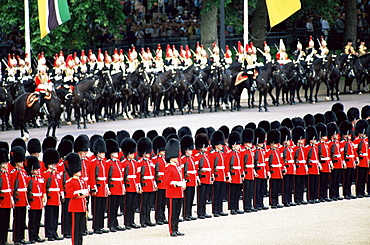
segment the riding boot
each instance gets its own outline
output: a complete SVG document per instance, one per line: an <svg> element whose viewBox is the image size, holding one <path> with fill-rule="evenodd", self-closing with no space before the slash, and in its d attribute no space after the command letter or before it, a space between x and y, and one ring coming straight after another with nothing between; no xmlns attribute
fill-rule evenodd
<svg viewBox="0 0 370 245"><path fill-rule="evenodd" d="M257 84L255 80L253 80L251 88L253 91L257 91Z"/></svg>
<svg viewBox="0 0 370 245"><path fill-rule="evenodd" d="M45 99L44 96L45 98L45 94L44 93L40 93L39 95L39 99L40 107L39 112L42 113L43 111L43 107Z"/></svg>

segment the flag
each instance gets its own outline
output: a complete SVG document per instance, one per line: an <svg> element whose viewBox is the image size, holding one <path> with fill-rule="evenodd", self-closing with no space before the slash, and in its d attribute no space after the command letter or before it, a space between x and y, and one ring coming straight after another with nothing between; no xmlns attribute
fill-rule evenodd
<svg viewBox="0 0 370 245"><path fill-rule="evenodd" d="M301 8L301 5L300 0L266 0L266 3L270 21L270 26L272 27L280 23L289 17Z"/></svg>
<svg viewBox="0 0 370 245"><path fill-rule="evenodd" d="M41 39L43 38L54 29L71 18L67 2L67 0L38 0L39 23L40 25Z"/></svg>

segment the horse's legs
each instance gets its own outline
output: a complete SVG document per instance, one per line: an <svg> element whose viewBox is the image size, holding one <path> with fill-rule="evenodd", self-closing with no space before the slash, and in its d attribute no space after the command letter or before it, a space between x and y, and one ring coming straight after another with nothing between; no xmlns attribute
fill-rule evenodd
<svg viewBox="0 0 370 245"><path fill-rule="evenodd" d="M258 109L259 107L259 112L263 112L262 107L262 93L263 92L259 91L259 102Z"/></svg>
<svg viewBox="0 0 370 245"><path fill-rule="evenodd" d="M315 102L317 103L318 102L318 98L317 97L321 83L319 80L316 85L315 98Z"/></svg>
<svg viewBox="0 0 370 245"><path fill-rule="evenodd" d="M264 106L265 112L268 112L269 111L267 107L267 93L265 90L264 95Z"/></svg>

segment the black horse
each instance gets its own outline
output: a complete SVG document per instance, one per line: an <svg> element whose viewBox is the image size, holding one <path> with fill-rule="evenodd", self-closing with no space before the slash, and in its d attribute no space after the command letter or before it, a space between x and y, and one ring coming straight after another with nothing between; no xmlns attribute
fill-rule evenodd
<svg viewBox="0 0 370 245"><path fill-rule="evenodd" d="M193 84L194 82L194 76L197 72L197 68L193 64L186 69L182 71L178 70L176 72L174 78L176 85L177 90L176 99L177 104L180 111L183 116L185 114L184 109L185 105L188 105L188 113L191 113L191 93L194 92Z"/></svg>
<svg viewBox="0 0 370 245"><path fill-rule="evenodd" d="M29 132L26 126L26 122L30 121L39 115L40 103L37 101L30 107L27 106L27 99L30 93L26 93L19 96L14 102L14 110L12 116L13 124L19 128L21 132L21 137L29 138ZM50 129L53 128L52 135L55 138L56 128L59 122L62 111L61 105L58 99L52 96L50 100L45 100L47 111L48 127L46 135L48 137L50 134Z"/></svg>
<svg viewBox="0 0 370 245"><path fill-rule="evenodd" d="M211 112L213 111L212 106L213 104L214 108L214 111L217 112L219 105L219 95L222 85L220 77L220 67L213 67L211 70L208 80L208 97L207 104L210 111Z"/></svg>
<svg viewBox="0 0 370 245"><path fill-rule="evenodd" d="M163 97L166 97L166 102L163 98L164 108L164 115L166 115L168 108L168 103L170 100L169 92L173 86L172 79L172 70L169 70L165 72L158 75L154 82L152 86L151 93L153 105L153 111L154 117L160 116L159 115L160 107L162 100ZM173 116L174 112L173 103L171 103L170 108L171 113ZM173 98L174 100L174 95Z"/></svg>
<svg viewBox="0 0 370 245"><path fill-rule="evenodd" d="M340 100L339 95L339 83L341 75L341 73L339 69L338 58L336 54L330 54L328 57L328 67L327 86L327 100L331 99L331 101L334 101L334 92L336 96L336 100Z"/></svg>
<svg viewBox="0 0 370 245"><path fill-rule="evenodd" d="M216 99L217 104L221 100L222 105L221 105L223 110L225 111L226 109L226 105L228 105L231 103L230 96L230 90L233 86L232 81L233 83L233 75L235 72L228 68L224 68L226 67L224 66L221 67L220 76L220 80L218 85L219 89Z"/></svg>
<svg viewBox="0 0 370 245"><path fill-rule="evenodd" d="M153 78L149 74L145 72L139 71L139 76L137 80L133 81L134 93L132 104L133 112L136 116L136 106L139 106L138 112L138 116L141 118L145 117L145 118L149 117L149 109L148 111L149 100L151 93L151 86Z"/></svg>
<svg viewBox="0 0 370 245"><path fill-rule="evenodd" d="M357 85L357 92L361 94L361 83L363 86L366 93L368 90L368 85L370 82L370 55L368 52L367 54L357 57L355 57L353 68L356 79Z"/></svg>
<svg viewBox="0 0 370 245"><path fill-rule="evenodd" d="M258 109L259 107L259 112L263 112L262 107L262 98L263 100L263 106L265 110L265 113L269 111L267 107L267 96L268 92L272 97L271 90L272 86L271 79L273 70L273 66L271 62L270 62L265 65L265 66L261 68L256 79L257 89L259 92L259 104Z"/></svg>
<svg viewBox="0 0 370 245"><path fill-rule="evenodd" d="M60 86L55 89L55 92L61 103L64 111L66 115L65 119L67 124L67 125L71 125L71 121L72 105L72 100L73 94L66 88L62 86ZM62 121L63 119L63 113L62 115Z"/></svg>
<svg viewBox="0 0 370 245"><path fill-rule="evenodd" d="M210 73L212 68L208 65L205 69L201 70L195 78L193 83L192 86L193 89L192 94L192 104L194 104L195 99L195 95L197 98L198 113L200 113L206 105L205 101L207 93L209 90L209 86L208 82Z"/></svg>
<svg viewBox="0 0 370 245"><path fill-rule="evenodd" d="M343 76L345 77L345 81L343 91L343 93L347 94L347 87L349 87L349 93L352 93L352 84L355 78L355 75L353 70L354 68L354 59L356 59L352 56L354 55L342 54L337 58L337 62L341 76Z"/></svg>

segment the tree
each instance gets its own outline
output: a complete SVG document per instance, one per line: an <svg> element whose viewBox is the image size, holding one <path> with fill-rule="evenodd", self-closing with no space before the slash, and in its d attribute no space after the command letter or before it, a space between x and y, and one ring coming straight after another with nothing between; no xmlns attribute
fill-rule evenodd
<svg viewBox="0 0 370 245"><path fill-rule="evenodd" d="M346 24L344 38L342 42L343 46L346 43L347 39L351 39L354 41L353 44L354 48L356 46L357 28L357 15L356 0L347 0L345 4L345 9L346 21L345 26Z"/></svg>
<svg viewBox="0 0 370 245"><path fill-rule="evenodd" d="M265 40L266 36L266 32L268 25L268 18L266 2L265 0L259 0L257 3L253 18L253 33L252 31L253 37L257 40L253 40L256 46L260 48L264 47L263 46L263 41Z"/></svg>
<svg viewBox="0 0 370 245"><path fill-rule="evenodd" d="M214 1L210 0L203 0L202 2L201 23L201 44L204 45L205 49L211 48L213 43L218 41L218 36L217 26L218 18L218 8Z"/></svg>

